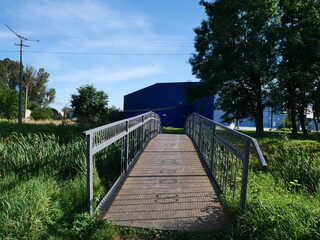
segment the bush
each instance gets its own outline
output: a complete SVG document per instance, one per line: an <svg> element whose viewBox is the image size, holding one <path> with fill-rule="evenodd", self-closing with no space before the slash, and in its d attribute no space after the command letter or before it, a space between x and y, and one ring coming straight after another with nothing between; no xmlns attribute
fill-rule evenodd
<svg viewBox="0 0 320 240"><path fill-rule="evenodd" d="M38 107L40 108L36 108L31 111L31 115L30 117L35 120L41 120L54 119L53 112L51 108L44 108Z"/></svg>

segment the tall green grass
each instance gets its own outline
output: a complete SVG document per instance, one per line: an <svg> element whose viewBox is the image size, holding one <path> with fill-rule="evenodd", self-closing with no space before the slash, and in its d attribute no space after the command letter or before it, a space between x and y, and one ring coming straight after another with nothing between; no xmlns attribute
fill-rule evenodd
<svg viewBox="0 0 320 240"><path fill-rule="evenodd" d="M236 220L237 224L234 231L234 238L240 239L320 239L320 158L319 153L320 145L319 141L306 139L294 140L288 138L287 135L273 133L270 137L258 138L259 144L268 164L268 168L262 172L255 168L251 169L249 177L247 208L244 212L239 212L234 216Z"/></svg>
<svg viewBox="0 0 320 240"><path fill-rule="evenodd" d="M77 234L73 232L74 219L86 211L87 206L86 177L86 163L85 156L86 142L83 136L74 137L68 144L61 143L59 137L52 134L37 134L31 133L21 134L14 133L9 136L0 140L0 211L0 239L45 239L49 237L53 239L78 239ZM94 188L97 198L101 198L105 191L105 188L101 182L95 169L94 176Z"/></svg>
<svg viewBox="0 0 320 240"><path fill-rule="evenodd" d="M81 134L80 128L72 126L64 126L59 129L50 125L42 126L36 130L28 126L21 127L17 124L5 125L6 131L2 131L4 125L0 123L1 134L0 141L0 239L112 239L117 235L127 238L152 239L320 239L320 218L319 155L320 143L315 140L291 140L275 133L269 137L258 139L268 164L268 168L262 172L252 167L249 178L247 209L243 211L232 211L235 226L229 232L170 232L111 226L110 222L93 219L86 212L86 182L85 139ZM99 200L105 193L121 171L118 159L122 155L118 143L95 156L94 183L95 201Z"/></svg>
<svg viewBox="0 0 320 240"><path fill-rule="evenodd" d="M235 236L240 239L294 239L320 239L320 188L315 195L311 195L307 192L293 192L286 190L286 186L280 183L269 173L253 173L250 177L248 200L247 209L241 214L237 215L237 225Z"/></svg>
<svg viewBox="0 0 320 240"><path fill-rule="evenodd" d="M48 175L60 178L71 178L80 173L85 174L85 151L86 145L84 137L79 137L75 139L68 144L59 144L59 138L52 134L32 134L30 133L25 135L19 134L14 134L0 143L0 160L2 164L2 174L10 173L12 172L20 177L27 177L42 175L48 176Z"/></svg>

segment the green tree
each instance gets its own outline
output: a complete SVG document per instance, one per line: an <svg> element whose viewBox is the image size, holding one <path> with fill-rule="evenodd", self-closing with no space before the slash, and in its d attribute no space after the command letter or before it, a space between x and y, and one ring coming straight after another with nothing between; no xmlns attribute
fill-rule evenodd
<svg viewBox="0 0 320 240"><path fill-rule="evenodd" d="M4 118L10 120L8 119L13 119L17 118L18 108L18 91L13 89L11 89L7 86L6 86L1 87L0 85L0 118Z"/></svg>
<svg viewBox="0 0 320 240"><path fill-rule="evenodd" d="M0 61L0 86L4 86L4 85L8 86L12 89L17 89L19 84L19 77L20 67L19 62L10 60L9 58L6 58Z"/></svg>
<svg viewBox="0 0 320 240"><path fill-rule="evenodd" d="M204 1L200 2L205 8L208 19L202 21L201 26L195 29L196 36L195 41L195 46L196 52L189 61L192 66L193 74L203 82L207 90L203 94L220 95L216 102L216 107L224 111L223 120L229 122L239 119L249 119L254 120L256 127L256 132L259 136L263 134L263 109L267 106L271 105L271 101L268 97L269 91L273 88L277 59L275 48L276 46L276 31L279 21L278 0L258 0L254 1L246 0L217 0L212 2Z"/></svg>
<svg viewBox="0 0 320 240"><path fill-rule="evenodd" d="M52 88L48 90L47 86L49 79L50 74L46 72L44 68L41 68L37 71L35 73L33 68L30 67L26 70L30 70L25 73L25 79L29 79L25 82L25 87L28 87L29 97L29 101L33 101L39 103L42 107L47 107L49 103L53 102L55 98L56 90Z"/></svg>
<svg viewBox="0 0 320 240"><path fill-rule="evenodd" d="M31 113L31 118L35 120L47 120L51 119L56 120L61 120L62 118L62 117L58 111L56 109L48 107L36 107L35 109L34 107Z"/></svg>
<svg viewBox="0 0 320 240"><path fill-rule="evenodd" d="M29 101L33 101L37 102L42 106L46 106L50 103L54 101L56 92L54 88L48 89L47 85L49 80L50 73L46 72L44 68L37 70L31 65L27 65L23 72L22 87L22 91L24 95ZM6 59L0 61L0 86L8 86L12 89L18 89L19 83L19 71L20 73L19 63L6 58Z"/></svg>
<svg viewBox="0 0 320 240"><path fill-rule="evenodd" d="M305 126L305 114L309 106L312 105L316 116L319 112L319 90L320 54L320 5L319 1L305 0L282 0L280 6L283 13L281 20L280 36L281 40L280 42L281 64L280 62L279 86L282 92L284 106L290 117L292 125L292 131L293 135L297 135L297 126L296 121L298 118L304 134L307 135L307 130Z"/></svg>
<svg viewBox="0 0 320 240"><path fill-rule="evenodd" d="M100 123L105 124L115 122L123 119L123 114L120 109L115 107L116 106L112 106L108 108L105 114L105 116L103 116L103 122Z"/></svg>
<svg viewBox="0 0 320 240"><path fill-rule="evenodd" d="M107 111L108 95L102 91L98 91L93 85L87 85L77 88L78 94L71 94L71 105L74 109L74 113L77 118L79 122L92 123L97 123Z"/></svg>

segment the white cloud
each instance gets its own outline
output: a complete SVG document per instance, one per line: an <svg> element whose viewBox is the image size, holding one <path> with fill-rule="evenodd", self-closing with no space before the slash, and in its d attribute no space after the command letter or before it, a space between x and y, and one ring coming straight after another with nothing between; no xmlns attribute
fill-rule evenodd
<svg viewBox="0 0 320 240"><path fill-rule="evenodd" d="M51 81L56 83L61 82L72 82L76 83L80 85L85 84L93 84L108 83L112 83L124 81L132 79L141 78L154 75L163 73L162 69L156 63L155 65L145 66L132 67L128 68L122 67L116 67L109 69L104 67L100 67L92 69L87 70L83 70L68 74L56 77Z"/></svg>
<svg viewBox="0 0 320 240"><path fill-rule="evenodd" d="M145 28L149 25L147 20L143 15L126 13L113 10L105 3L103 1L99 2L95 0L70 0L66 1L62 0L57 1L43 0L32 0L28 1L24 1L16 11L11 13L30 24L34 24L33 27L37 26L41 33L46 32L51 35L56 36L66 36L81 37L88 34L94 34L101 35L107 32L122 31L124 30L129 31Z"/></svg>

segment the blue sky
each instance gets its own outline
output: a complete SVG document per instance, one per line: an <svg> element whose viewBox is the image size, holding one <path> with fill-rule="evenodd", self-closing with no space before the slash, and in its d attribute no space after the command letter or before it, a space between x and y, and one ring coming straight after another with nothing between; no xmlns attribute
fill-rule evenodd
<svg viewBox="0 0 320 240"><path fill-rule="evenodd" d="M23 60L24 65L31 65L38 69L43 67L50 75L48 87L55 88L57 92L55 101L51 106L60 110L66 105L70 106L71 94L77 93L77 87L87 84L93 84L98 90L102 90L109 94L109 106L113 105L122 109L124 95L156 83L169 82L198 81L193 77L188 59L193 51L194 35L193 29L200 25L201 20L205 18L204 8L198 4L199 0L54 0L2 0L0 13L0 59L9 58L13 60L19 60L19 47L13 45L20 40L3 25L6 24L19 34L30 39L39 39L41 42L24 42L31 46L25 49Z"/></svg>

